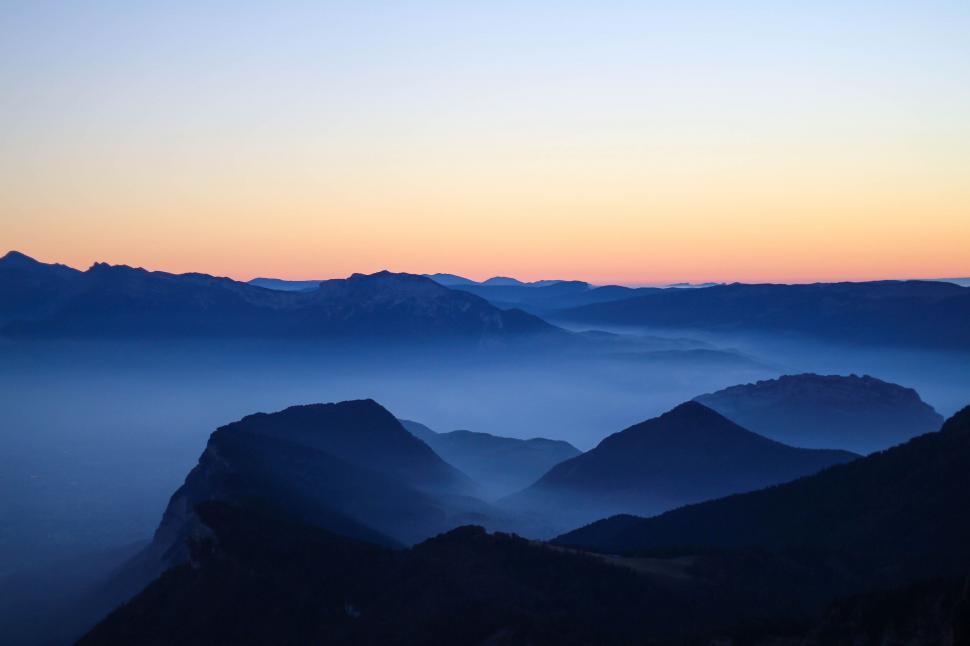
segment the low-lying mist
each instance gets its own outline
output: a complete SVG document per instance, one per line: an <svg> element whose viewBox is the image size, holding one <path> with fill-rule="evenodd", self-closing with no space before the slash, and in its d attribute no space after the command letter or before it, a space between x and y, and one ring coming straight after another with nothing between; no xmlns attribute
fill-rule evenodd
<svg viewBox="0 0 970 646"><path fill-rule="evenodd" d="M793 372L869 373L916 389L945 416L970 399L970 361L963 357L892 350L849 350L783 340L700 337L696 342L680 331L641 342L634 351L620 351L608 344L582 351L500 349L324 347L313 343L220 342L108 343L33 342L0 344L0 419L3 425L3 450L0 454L0 575L65 557L149 538L167 501L195 463L209 434L219 426L258 411L275 411L294 404L373 398L399 417L421 421L437 431L467 429L520 438L541 437L565 440L586 451L607 435L662 412L694 396L731 385Z"/></svg>

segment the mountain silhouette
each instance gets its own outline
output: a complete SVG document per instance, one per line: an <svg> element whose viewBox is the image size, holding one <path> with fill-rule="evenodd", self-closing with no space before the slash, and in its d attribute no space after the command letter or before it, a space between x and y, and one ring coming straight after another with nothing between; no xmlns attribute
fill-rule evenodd
<svg viewBox="0 0 970 646"><path fill-rule="evenodd" d="M488 534L479 526L460 527L405 550L390 550L299 523L274 511L205 501L195 510L205 531L189 541L190 562L171 569L128 602L113 612L78 642L80 646L186 644L391 644L406 645L449 644L563 645L653 643L658 638L669 639L731 621L741 606L734 602L717 604L710 585L688 586L677 576L656 576L506 534Z"/></svg>
<svg viewBox="0 0 970 646"><path fill-rule="evenodd" d="M477 489L470 479L436 455L432 449L406 431L389 412L371 399L330 404L295 406L276 413L251 415L214 431L196 467L170 501L149 550L171 564L184 556L176 553L197 522L190 512L196 503L207 500L238 502L258 501L308 522L347 535L388 544L412 543L455 525L464 513L469 520L486 508L469 496Z"/></svg>
<svg viewBox="0 0 970 646"><path fill-rule="evenodd" d="M752 433L716 412L696 402L686 402L660 416L635 425L607 437L594 449L557 465L527 489L503 499L500 503L514 509L561 509L566 517L590 519L620 512L646 514L657 513L683 505L791 480L855 458L855 454L843 451L794 448Z"/></svg>
<svg viewBox="0 0 970 646"><path fill-rule="evenodd" d="M556 543L614 553L656 550L726 550L755 549L776 552L809 552L840 556L841 560L865 571L862 580L888 585L901 584L916 578L963 575L970 571L970 516L964 512L970 508L970 406L946 420L940 431L925 434L900 445L783 485L680 508L652 518L622 516L605 519L559 537Z"/></svg>
<svg viewBox="0 0 970 646"><path fill-rule="evenodd" d="M149 337L284 337L488 340L540 335L565 335L561 330L519 310L504 311L473 295L451 290L421 276L382 272L320 282L314 290L280 291L204 274L172 274L98 263L85 272L33 262L18 254L8 254L0 264L0 294L10 295L2 313L4 334L20 336L110 337ZM31 275L31 282L24 283L24 273Z"/></svg>
<svg viewBox="0 0 970 646"><path fill-rule="evenodd" d="M16 251L10 251L0 259L0 323L21 318L31 318L45 316L53 311L75 292L83 276L82 272L63 265L42 263Z"/></svg>
<svg viewBox="0 0 970 646"><path fill-rule="evenodd" d="M683 329L687 328L729 333L768 332L792 336L807 337L856 345L887 345L970 350L970 289L946 282L920 281L875 281L854 283L780 284L740 284L718 285L697 289L659 289L638 291L629 298L565 309L556 312L552 319L584 323Z"/></svg>
<svg viewBox="0 0 970 646"><path fill-rule="evenodd" d="M446 461L459 469L483 487L490 497L497 497L517 491L532 483L556 464L578 455L580 451L567 442L542 438L518 439L465 430L438 433L417 422L401 419L402 425L410 432L422 440Z"/></svg>
<svg viewBox="0 0 970 646"><path fill-rule="evenodd" d="M772 439L795 446L811 448L838 448L860 453L867 453L887 448L921 434L939 429L944 419L933 408L921 400L917 391L868 376L800 374L731 387L695 398L699 402L715 410L746 428Z"/></svg>

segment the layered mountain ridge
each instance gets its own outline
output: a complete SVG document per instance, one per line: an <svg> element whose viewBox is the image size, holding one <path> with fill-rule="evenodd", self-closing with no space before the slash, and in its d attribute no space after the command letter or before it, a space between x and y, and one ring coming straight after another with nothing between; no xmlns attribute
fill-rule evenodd
<svg viewBox="0 0 970 646"><path fill-rule="evenodd" d="M451 290L423 276L386 272L322 281L313 289L281 291L199 273L175 274L97 263L84 272L33 261L12 251L0 261L0 319L6 322L1 331L6 335L34 337L211 337L449 339L481 340L566 334L540 319L519 310L504 311L473 295Z"/></svg>
<svg viewBox="0 0 970 646"><path fill-rule="evenodd" d="M659 416L608 436L592 450L555 466L532 486L502 500L502 504L514 509L541 509L547 506L569 510L573 519L591 519L612 513L658 513L681 505L784 482L858 457L846 451L802 449L791 447L750 432L716 412L696 402L686 402Z"/></svg>

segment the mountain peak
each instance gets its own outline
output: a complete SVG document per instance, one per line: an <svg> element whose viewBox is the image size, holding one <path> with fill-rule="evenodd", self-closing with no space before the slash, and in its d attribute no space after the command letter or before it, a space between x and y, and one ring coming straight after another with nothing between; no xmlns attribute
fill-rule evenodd
<svg viewBox="0 0 970 646"><path fill-rule="evenodd" d="M0 257L0 263L7 265L40 265L42 263L27 255L15 250L10 250L2 257Z"/></svg>
<svg viewBox="0 0 970 646"><path fill-rule="evenodd" d="M495 276L484 281L480 284L487 285L499 285L508 286L517 285L515 286L523 285L522 281L511 277L501 276Z"/></svg>

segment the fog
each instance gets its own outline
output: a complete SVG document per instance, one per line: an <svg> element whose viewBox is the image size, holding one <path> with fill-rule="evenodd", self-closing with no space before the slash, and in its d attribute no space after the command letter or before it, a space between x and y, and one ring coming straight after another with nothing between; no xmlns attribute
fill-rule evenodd
<svg viewBox="0 0 970 646"><path fill-rule="evenodd" d="M660 413L696 395L731 385L793 372L866 373L915 388L945 416L970 401L970 357L879 349L853 350L778 339L719 337L681 331L652 331L635 352L619 352L611 345L580 351L501 349L482 350L324 347L316 344L220 343L6 343L0 346L0 414L3 450L0 454L0 576L62 558L150 538L168 499L197 460L211 431L254 411L275 411L294 404L372 397L399 417L421 421L437 431L468 429L521 438L540 436L566 440L586 451L607 435Z"/></svg>

